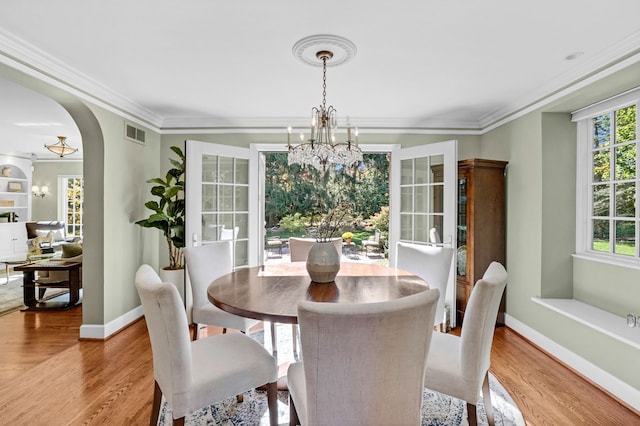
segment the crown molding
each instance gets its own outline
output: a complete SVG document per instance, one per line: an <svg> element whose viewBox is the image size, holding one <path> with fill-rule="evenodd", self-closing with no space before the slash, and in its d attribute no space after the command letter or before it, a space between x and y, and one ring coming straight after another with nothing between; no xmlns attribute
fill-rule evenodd
<svg viewBox="0 0 640 426"><path fill-rule="evenodd" d="M143 107L25 41L0 28L0 63L10 67L101 107L130 121L161 134L260 133L282 133L288 124L300 129L308 127L308 118L295 118L287 119L268 117L163 117ZM640 60L640 30L622 41L556 78L513 103L485 115L479 121L463 121L444 118L425 119L352 117L351 122L362 130L378 133L457 134L482 134L580 89L591 83Z"/></svg>
<svg viewBox="0 0 640 426"><path fill-rule="evenodd" d="M116 114L158 131L163 118L134 102L68 65L31 44L0 28L0 62L24 73L54 86Z"/></svg>
<svg viewBox="0 0 640 426"><path fill-rule="evenodd" d="M495 128L495 123L513 120L520 111L531 111L547 104L559 98L558 94L565 96L580 89L596 80L600 79L620 69L640 60L640 30L618 43L610 47L568 71L560 75L521 98L516 102L505 106L481 117L479 125L485 133L490 128ZM634 57L633 63L628 61Z"/></svg>
<svg viewBox="0 0 640 426"><path fill-rule="evenodd" d="M171 117L163 120L161 134L171 134L254 133L285 133L288 125L292 126L294 133L308 129L310 119L298 117L283 118L265 117L226 118L194 117ZM436 119L417 121L413 119L395 118L382 118L350 117L350 122L362 131L372 131L376 133L409 133L432 134L480 134L482 130L475 121L464 122L445 119Z"/></svg>

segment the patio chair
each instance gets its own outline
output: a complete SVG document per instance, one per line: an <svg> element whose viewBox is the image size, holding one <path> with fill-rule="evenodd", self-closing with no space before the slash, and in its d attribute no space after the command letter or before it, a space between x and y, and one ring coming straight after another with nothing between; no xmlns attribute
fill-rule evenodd
<svg viewBox="0 0 640 426"><path fill-rule="evenodd" d="M381 246L381 231L377 229L376 229L373 236L370 236L368 240L363 240L362 243L364 249L367 257L369 256L369 248L371 248L379 250Z"/></svg>

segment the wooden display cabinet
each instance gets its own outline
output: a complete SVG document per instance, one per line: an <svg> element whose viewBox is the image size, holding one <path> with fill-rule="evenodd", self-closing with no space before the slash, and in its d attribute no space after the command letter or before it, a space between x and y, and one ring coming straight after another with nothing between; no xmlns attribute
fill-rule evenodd
<svg viewBox="0 0 640 426"><path fill-rule="evenodd" d="M469 159L458 161L458 177L457 264L457 286L456 301L457 325L461 325L470 295L477 280L481 278L491 262L497 261L505 265L505 238L506 230L505 197L505 169L508 162L482 159ZM496 325L504 325L505 297L503 296Z"/></svg>

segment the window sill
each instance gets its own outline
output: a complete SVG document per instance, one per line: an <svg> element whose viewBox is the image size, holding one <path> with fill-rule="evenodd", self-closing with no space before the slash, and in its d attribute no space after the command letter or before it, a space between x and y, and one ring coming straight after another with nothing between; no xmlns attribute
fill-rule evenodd
<svg viewBox="0 0 640 426"><path fill-rule="evenodd" d="M616 266L635 269L640 270L640 260L636 260L635 258L626 258L619 256L621 255L614 256L589 252L583 252L581 253L576 253L572 255L573 258L603 263L611 265Z"/></svg>
<svg viewBox="0 0 640 426"><path fill-rule="evenodd" d="M626 318L619 316L574 299L552 299L532 297L532 301L604 334L640 350L640 329L627 327Z"/></svg>

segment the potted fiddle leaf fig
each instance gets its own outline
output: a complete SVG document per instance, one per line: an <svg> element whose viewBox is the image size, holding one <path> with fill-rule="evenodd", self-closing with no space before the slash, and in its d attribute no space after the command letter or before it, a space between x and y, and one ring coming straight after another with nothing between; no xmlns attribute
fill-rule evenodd
<svg viewBox="0 0 640 426"><path fill-rule="evenodd" d="M166 173L164 178L159 177L150 179L146 182L155 184L151 189L151 194L159 200L146 201L145 207L152 211L148 218L137 221L136 224L147 228L156 228L162 231L168 245L169 253L169 266L162 269L169 270L177 270L184 269L184 258L183 249L185 245L185 207L184 192L185 184L184 179L186 158L182 151L179 147L173 146L169 148L177 155L178 159L169 159L173 167Z"/></svg>

